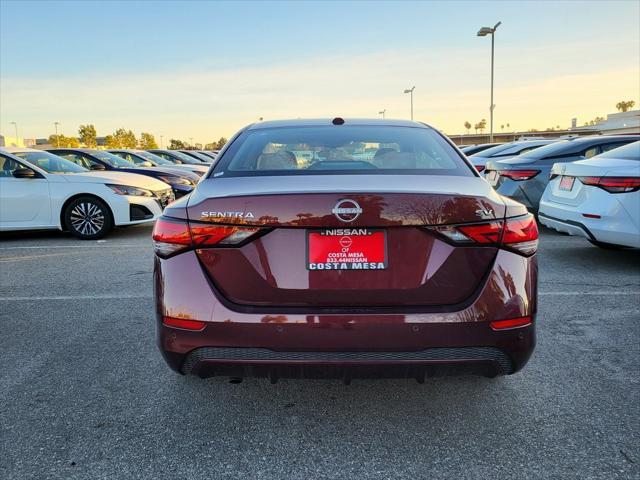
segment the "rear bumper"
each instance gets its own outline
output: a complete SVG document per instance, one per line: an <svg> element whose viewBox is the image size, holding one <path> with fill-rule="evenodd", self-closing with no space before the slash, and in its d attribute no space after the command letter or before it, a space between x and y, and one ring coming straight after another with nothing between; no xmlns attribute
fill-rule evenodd
<svg viewBox="0 0 640 480"><path fill-rule="evenodd" d="M502 195L506 196L525 205L530 212L536 213L539 208L539 204L544 188L539 186L535 176L534 179L525 181L517 181L510 179L501 179L501 184L496 187L496 191Z"/></svg>
<svg viewBox="0 0 640 480"><path fill-rule="evenodd" d="M425 376L466 372L490 376L515 373L526 364L535 347L535 319L537 292L537 267L535 257L527 258L501 250L484 286L470 305L460 311L422 313L408 312L399 305L395 313L350 312L338 314L237 312L216 297L193 251L164 260L156 258L154 280L159 348L170 367L177 372L205 377L215 375L236 376L301 377L411 377L420 379ZM162 322L162 315L206 321L205 329L197 332L167 327ZM529 326L510 330L495 331L488 325L492 321L531 315L534 323Z"/></svg>
<svg viewBox="0 0 640 480"><path fill-rule="evenodd" d="M617 245L640 248L640 232L626 211L614 203L592 201L587 205L582 204L575 206L562 204L550 201L544 196L541 202L538 216L540 223L554 230L596 241ZM602 217L597 219L585 217L581 212L595 213ZM606 209L607 205L612 206Z"/></svg>

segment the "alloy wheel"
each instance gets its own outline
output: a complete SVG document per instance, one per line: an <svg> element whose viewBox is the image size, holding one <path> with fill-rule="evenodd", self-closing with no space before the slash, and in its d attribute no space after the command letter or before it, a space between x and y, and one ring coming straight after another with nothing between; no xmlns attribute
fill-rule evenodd
<svg viewBox="0 0 640 480"><path fill-rule="evenodd" d="M71 210L70 219L72 228L82 235L85 236L92 236L97 234L104 228L105 220L105 214L101 207L89 201L84 201L78 204Z"/></svg>

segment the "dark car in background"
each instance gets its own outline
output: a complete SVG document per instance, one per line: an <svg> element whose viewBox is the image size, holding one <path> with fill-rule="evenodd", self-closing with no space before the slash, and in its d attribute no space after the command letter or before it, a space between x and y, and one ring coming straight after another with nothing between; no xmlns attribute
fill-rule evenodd
<svg viewBox="0 0 640 480"><path fill-rule="evenodd" d="M170 185L177 199L189 193L193 190L199 179L197 175L187 171L181 172L174 169L169 169L161 167L141 167L109 152L99 150L85 149L58 148L46 150L52 153L66 159L76 164L92 170L115 170L149 176L160 180Z"/></svg>
<svg viewBox="0 0 640 480"><path fill-rule="evenodd" d="M188 164L203 165L204 162L191 156L176 150L152 149L147 151L152 153L169 161L179 161L184 164Z"/></svg>
<svg viewBox="0 0 640 480"><path fill-rule="evenodd" d="M215 162L217 159L217 158L219 151L212 151L204 150L200 150L199 152L204 155L205 155Z"/></svg>
<svg viewBox="0 0 640 480"><path fill-rule="evenodd" d="M178 150L179 152L192 157L193 158L203 163L210 164L212 163L212 159L208 156L198 151L194 150Z"/></svg>
<svg viewBox="0 0 640 480"><path fill-rule="evenodd" d="M463 146L465 145L459 146L460 150L468 156L481 152L495 146L500 145L499 143L487 143L485 144L471 145Z"/></svg>
<svg viewBox="0 0 640 480"><path fill-rule="evenodd" d="M534 349L537 302L537 226L524 206L497 194L457 149L437 130L417 122L384 120L335 120L299 120L256 123L240 132L190 197L173 202L156 223L153 234L155 255L154 284L158 344L166 362L177 372L202 376L267 376L274 382L281 377L339 377L348 382L352 377L387 376L424 380L425 376L469 372L489 376L515 373L525 365Z"/></svg>
<svg viewBox="0 0 640 480"><path fill-rule="evenodd" d="M530 140L516 141L497 145L472 155L468 154L466 155L480 173L485 169L486 163L490 160L497 160L506 159L528 152L557 141L553 139L543 139L541 140Z"/></svg>
<svg viewBox="0 0 640 480"><path fill-rule="evenodd" d="M587 159L604 152L638 140L639 135L601 135L597 136L580 137L559 141L507 160L492 159L486 164L485 177L490 184L501 194L523 203L532 212L537 213L542 195L549 181L551 169L554 163L564 163Z"/></svg>
<svg viewBox="0 0 640 480"><path fill-rule="evenodd" d="M147 151L143 150L127 149L111 149L109 152L137 165L142 166L146 164L150 166L160 166L175 169L181 171L189 171L201 176L205 174L208 170L207 165L197 164L185 164L178 160L171 161Z"/></svg>

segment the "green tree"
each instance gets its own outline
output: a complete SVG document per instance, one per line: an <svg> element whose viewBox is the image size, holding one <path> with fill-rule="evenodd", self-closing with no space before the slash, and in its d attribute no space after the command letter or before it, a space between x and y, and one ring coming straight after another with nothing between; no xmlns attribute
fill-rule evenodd
<svg viewBox="0 0 640 480"><path fill-rule="evenodd" d="M183 141L175 139L171 139L170 142L168 149L173 150L179 150L186 149L187 145Z"/></svg>
<svg viewBox="0 0 640 480"><path fill-rule="evenodd" d="M464 126L467 131L467 134L469 134L469 132L472 126L470 123L471 122L465 121Z"/></svg>
<svg viewBox="0 0 640 480"><path fill-rule="evenodd" d="M486 119L482 119L476 126L476 128L483 132L486 127L487 123Z"/></svg>
<svg viewBox="0 0 640 480"><path fill-rule="evenodd" d="M97 138L96 140L97 135L95 127L91 123L86 125L80 125L78 132L79 134L79 141L89 148L95 148L97 145Z"/></svg>
<svg viewBox="0 0 640 480"><path fill-rule="evenodd" d="M223 137L219 137L221 138L216 142L216 148L213 149L215 150L219 150L227 144L227 139Z"/></svg>
<svg viewBox="0 0 640 480"><path fill-rule="evenodd" d="M151 133L142 132L140 137L139 144L139 148L145 150L154 149L158 148L155 138Z"/></svg>
<svg viewBox="0 0 640 480"><path fill-rule="evenodd" d="M53 134L49 136L48 141L51 145L58 147L67 148L78 148L80 145L78 138L72 137L67 137L61 134L57 135Z"/></svg>
<svg viewBox="0 0 640 480"><path fill-rule="evenodd" d="M105 138L105 143L108 148L128 148L133 149L137 148L138 143L134 133L130 130L126 130L122 128L115 131L112 135L107 135Z"/></svg>
<svg viewBox="0 0 640 480"><path fill-rule="evenodd" d="M631 100L627 101L621 101L616 104L616 108L621 112L626 112L632 109L635 105L635 101Z"/></svg>

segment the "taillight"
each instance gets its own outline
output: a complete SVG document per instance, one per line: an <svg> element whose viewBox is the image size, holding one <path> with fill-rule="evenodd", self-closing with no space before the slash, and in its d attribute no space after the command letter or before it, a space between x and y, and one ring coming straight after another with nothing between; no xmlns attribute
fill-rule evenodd
<svg viewBox="0 0 640 480"><path fill-rule="evenodd" d="M511 179L515 181L521 181L528 180L534 177L541 172L539 170L502 170L498 172L500 176L503 176Z"/></svg>
<svg viewBox="0 0 640 480"><path fill-rule="evenodd" d="M623 193L632 192L640 189L640 177L596 177L591 176L587 177L578 177L581 182L585 185L594 186L601 188L611 193Z"/></svg>
<svg viewBox="0 0 640 480"><path fill-rule="evenodd" d="M190 224L194 247L199 247L219 245L236 245L243 242L262 229L254 227L247 227L220 225Z"/></svg>
<svg viewBox="0 0 640 480"><path fill-rule="evenodd" d="M180 318L164 316L163 315L162 320L164 325L169 327L181 329L186 330L196 331L200 331L204 329L206 325L206 322L195 320Z"/></svg>
<svg viewBox="0 0 640 480"><path fill-rule="evenodd" d="M155 252L161 257L167 257L171 255L190 248L192 243L191 236L187 222L180 220L166 219L162 217L155 221L152 237Z"/></svg>
<svg viewBox="0 0 640 480"><path fill-rule="evenodd" d="M485 166L481 165L475 165L475 169L476 168L478 172L482 172L485 168Z"/></svg>
<svg viewBox="0 0 640 480"><path fill-rule="evenodd" d="M263 229L252 227L206 224L194 223L190 224L186 221L161 217L156 221L153 232L153 239L154 249L157 255L164 258L188 249L216 246L238 246L255 235Z"/></svg>
<svg viewBox="0 0 640 480"><path fill-rule="evenodd" d="M524 216L508 219L506 221L501 244L511 250L514 250L527 256L534 254L537 250L539 233L535 219L530 213Z"/></svg>
<svg viewBox="0 0 640 480"><path fill-rule="evenodd" d="M490 327L494 330L505 330L524 327L530 325L532 321L531 317L528 316L524 317L520 317L518 318L501 320L490 322Z"/></svg>
<svg viewBox="0 0 640 480"><path fill-rule="evenodd" d="M461 244L479 244L507 249L526 256L532 255L537 251L538 241L538 228L534 217L530 213L526 215L507 219L503 221L495 221L486 223L448 226L429 227L429 229L438 233L454 243Z"/></svg>

